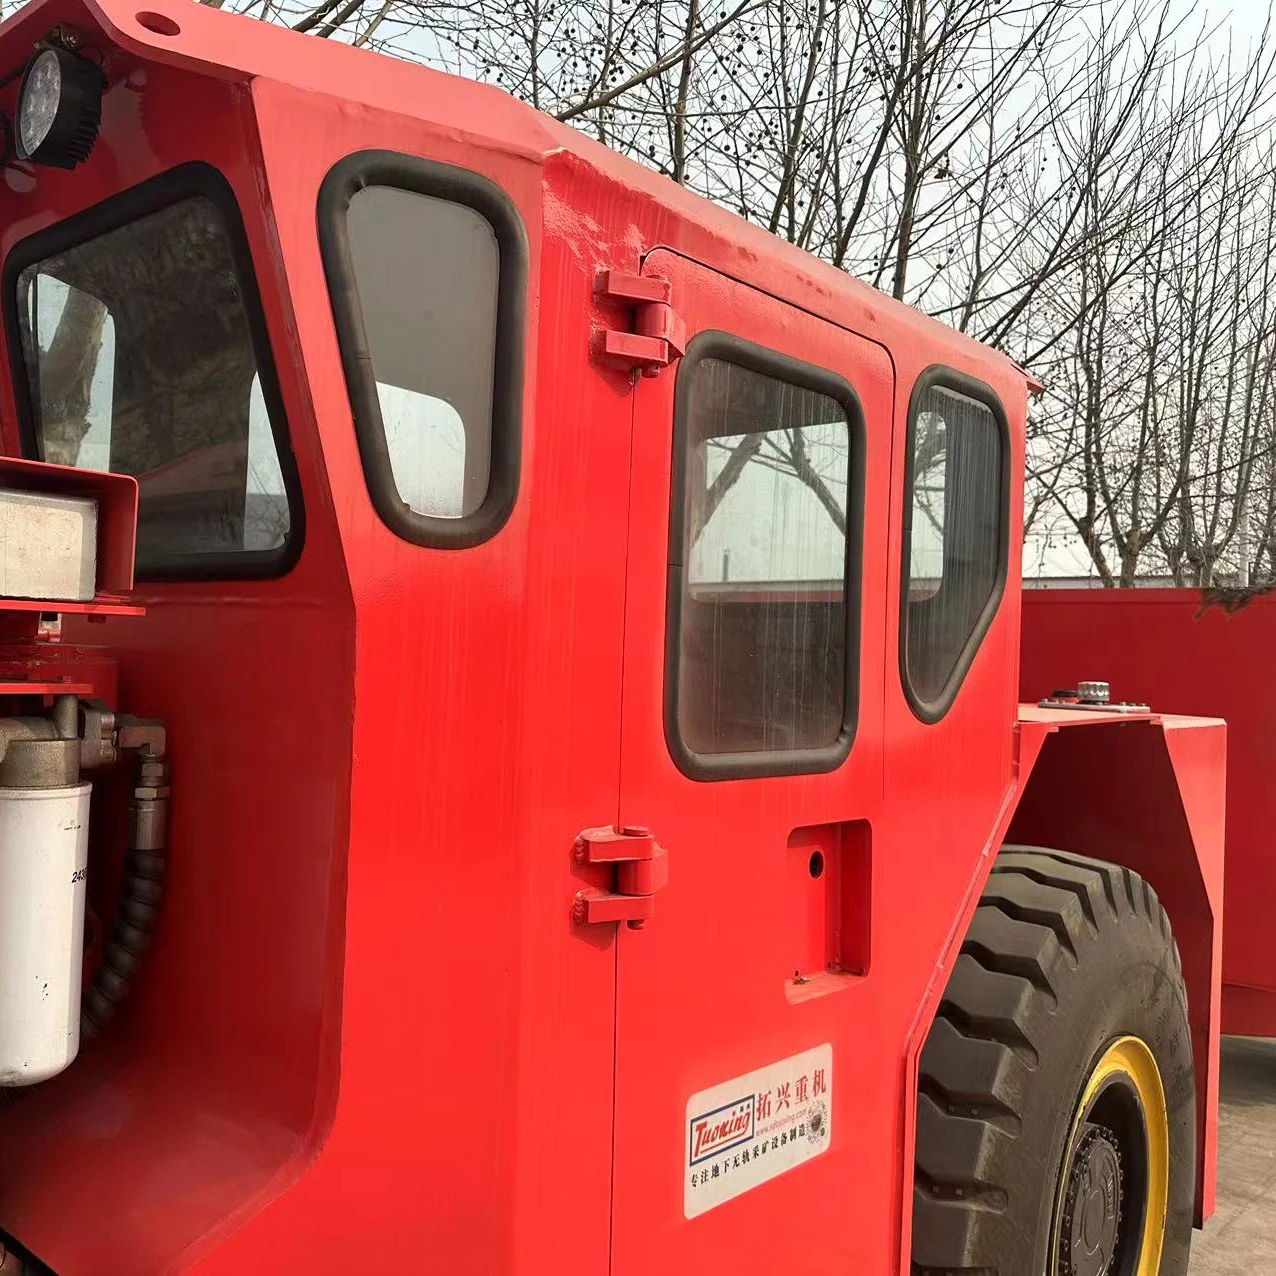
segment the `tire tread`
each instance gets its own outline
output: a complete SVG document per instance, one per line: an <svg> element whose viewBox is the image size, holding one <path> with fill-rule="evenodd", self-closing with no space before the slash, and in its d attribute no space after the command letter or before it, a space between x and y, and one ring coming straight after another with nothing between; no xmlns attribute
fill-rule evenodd
<svg viewBox="0 0 1276 1276"><path fill-rule="evenodd" d="M1065 852L1024 847L1005 847L996 862L961 949L922 1054L919 1085L911 1276L1023 1276L995 1262L985 1237L992 1216L1006 1215L1011 1207L1013 1184L999 1181L997 1146L1019 1137L1024 1125L1024 1102L1041 1059L1032 1024L1056 1013L1062 983L1078 967L1081 941L1141 915L1164 939L1181 987L1181 961L1165 911L1152 888L1129 869Z"/></svg>

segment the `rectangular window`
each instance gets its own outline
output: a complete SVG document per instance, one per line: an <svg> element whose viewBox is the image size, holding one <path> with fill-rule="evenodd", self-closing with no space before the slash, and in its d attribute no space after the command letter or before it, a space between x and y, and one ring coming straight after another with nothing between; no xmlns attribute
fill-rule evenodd
<svg viewBox="0 0 1276 1276"><path fill-rule="evenodd" d="M837 378L725 337L711 334L699 340L679 373L678 400L681 491L674 532L680 543L670 622L676 629L672 746L683 768L693 774L756 774L831 769L849 749L848 545L859 505L855 483L858 413L852 390Z"/></svg>
<svg viewBox="0 0 1276 1276"><path fill-rule="evenodd" d="M460 547L479 543L502 524L512 508L517 486L522 374L522 306L527 251L521 223L505 195L478 175L390 152L367 152L348 157L332 170L320 195L321 243L369 494L382 519L398 534L425 546Z"/></svg>
<svg viewBox="0 0 1276 1276"><path fill-rule="evenodd" d="M910 499L906 541L904 644L904 680L915 711L926 720L937 720L950 702L991 619L1004 582L1007 520L1006 431L1002 409L991 389L939 370L925 374L913 396L909 427Z"/></svg>
<svg viewBox="0 0 1276 1276"><path fill-rule="evenodd" d="M26 263L16 274L16 324L25 371L30 427L37 456L50 462L135 475L139 482L138 570L141 575L201 574L211 568L232 575L279 568L291 542L293 521L275 430L279 408L263 383L247 298L256 296L241 274L231 228L219 202L203 194L186 197L94 234L90 224L103 210L83 215L90 232L44 254L40 244L54 235L66 240L71 222L14 250ZM120 211L146 193L144 188L115 202Z"/></svg>

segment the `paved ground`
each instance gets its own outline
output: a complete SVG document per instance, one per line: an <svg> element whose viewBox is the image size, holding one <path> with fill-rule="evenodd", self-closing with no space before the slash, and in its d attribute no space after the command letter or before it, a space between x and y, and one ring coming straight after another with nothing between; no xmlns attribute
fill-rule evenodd
<svg viewBox="0 0 1276 1276"><path fill-rule="evenodd" d="M1276 1042L1230 1039L1223 1042L1222 1061L1218 1209L1214 1217L1194 1242L1190 1276L1265 1276L1276 1271Z"/></svg>

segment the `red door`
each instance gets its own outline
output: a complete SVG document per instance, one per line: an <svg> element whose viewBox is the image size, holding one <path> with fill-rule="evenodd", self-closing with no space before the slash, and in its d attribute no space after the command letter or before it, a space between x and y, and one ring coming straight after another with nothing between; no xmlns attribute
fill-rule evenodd
<svg viewBox="0 0 1276 1276"><path fill-rule="evenodd" d="M865 1112L893 1102L862 1043L873 1034L866 976L872 960L873 824L881 803L892 369L882 347L661 249L648 257L645 272L672 281L674 308L689 326L683 363L636 386L627 589L619 822L647 827L668 855L669 880L644 928L619 930L613 1276L719 1270L742 1273L882 1271L894 1176L864 1174Z"/></svg>

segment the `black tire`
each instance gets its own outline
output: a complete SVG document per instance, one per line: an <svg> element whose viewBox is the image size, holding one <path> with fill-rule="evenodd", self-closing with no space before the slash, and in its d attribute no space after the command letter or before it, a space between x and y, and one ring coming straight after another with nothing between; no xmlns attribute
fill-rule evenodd
<svg viewBox="0 0 1276 1276"><path fill-rule="evenodd" d="M912 1276L1040 1276L1051 1271L1054 1215L1080 1096L1097 1058L1117 1037L1134 1036L1147 1043L1164 1085L1169 1131L1169 1190L1160 1276L1186 1276L1194 1202L1195 1162L1195 1094L1192 1054L1180 960L1165 912L1147 882L1127 869L1083 857L1032 848L1006 847L997 859L923 1050L918 1101L912 1256Z"/></svg>

